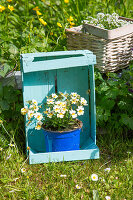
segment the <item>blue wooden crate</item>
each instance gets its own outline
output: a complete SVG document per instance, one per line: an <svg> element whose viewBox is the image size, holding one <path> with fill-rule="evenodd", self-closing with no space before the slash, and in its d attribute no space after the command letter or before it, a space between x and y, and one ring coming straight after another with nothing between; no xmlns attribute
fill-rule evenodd
<svg viewBox="0 0 133 200"><path fill-rule="evenodd" d="M99 150L96 144L96 120L95 97L95 92L94 69L94 64L96 64L96 56L91 52L87 50L78 50L74 51L64 51L41 53L30 53L21 55L21 68L22 74L23 92L23 96L24 106L26 105L26 101L30 100L35 99L40 103L44 103L46 101L46 97L52 93L59 92L68 92L66 93L76 92L86 99L89 105L85 109L85 114L79 118L83 123L83 128L81 132L80 141L80 150L71 151L53 152L46 152L45 140L44 135L41 130L34 130L35 124L31 124L26 127L26 118L25 121L26 143L26 147L30 147L30 151L28 151L29 161L30 164L52 162L79 160L91 159L95 159L99 158ZM89 81L88 78L88 70L89 72Z"/></svg>

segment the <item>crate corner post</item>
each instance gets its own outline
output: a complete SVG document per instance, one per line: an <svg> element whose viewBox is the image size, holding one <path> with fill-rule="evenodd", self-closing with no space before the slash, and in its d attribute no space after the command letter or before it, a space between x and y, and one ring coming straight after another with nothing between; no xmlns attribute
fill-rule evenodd
<svg viewBox="0 0 133 200"><path fill-rule="evenodd" d="M87 99L88 105L85 109L85 115L78 117L83 123L83 128L81 132L80 141L80 150L71 151L53 152L46 152L45 142L45 138L41 130L35 130L35 125L33 122L30 126L26 126L26 118L25 121L26 147L30 147L29 156L29 164L66 161L78 160L95 159L99 158L99 149L96 144L96 119L95 96L94 66L96 63L96 57L93 53L88 50L77 50L75 51L63 51L42 53L38 53L22 54L20 63L21 63L23 98L24 106L26 105L26 101L36 99L39 104L43 104L46 100L46 96L52 93L57 92L68 92L66 93L76 92L86 99ZM89 70L89 76L87 75Z"/></svg>

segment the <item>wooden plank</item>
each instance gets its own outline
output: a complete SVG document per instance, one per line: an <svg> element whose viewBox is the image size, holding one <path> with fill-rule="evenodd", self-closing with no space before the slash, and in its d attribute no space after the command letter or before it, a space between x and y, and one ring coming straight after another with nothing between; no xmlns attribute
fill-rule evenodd
<svg viewBox="0 0 133 200"><path fill-rule="evenodd" d="M89 66L89 70L90 86L90 106L91 112L90 110L91 116L91 136L95 143L96 145L96 109L95 94L95 87L94 72L94 66L92 65L93 66Z"/></svg>
<svg viewBox="0 0 133 200"><path fill-rule="evenodd" d="M34 151L31 149L29 153L29 160L30 164L44 163L53 162L71 161L79 160L94 159L98 159L99 157L99 150L98 148L93 141L93 140L90 139L88 144L86 146L85 144L85 149L82 148L81 150L69 151L58 152L42 153L38 153Z"/></svg>
<svg viewBox="0 0 133 200"><path fill-rule="evenodd" d="M62 93L66 92L70 94L72 92L76 92L86 99L88 103L88 106L85 106L85 112L83 116L79 116L78 118L83 122L83 128L81 132L81 138L80 136L81 145L83 144L85 140L89 137L90 133L89 114L89 102L88 85L88 68L84 67L76 67L78 68L73 68L63 69L57 70L57 91L64 92Z"/></svg>
<svg viewBox="0 0 133 200"><path fill-rule="evenodd" d="M54 92L55 92L55 71L50 71L48 72L45 71L41 72L35 72L37 73L31 72L32 73L23 74L23 96L24 106L26 105L26 101L34 99L38 101L37 102L42 104L43 103L46 101L46 96ZM39 152L44 152L45 150L45 146L44 135L42 132L42 130L35 130L35 123L28 125L28 127L27 128L25 124L26 130L26 140L27 138L26 144L34 149ZM27 124L27 121L26 122Z"/></svg>
<svg viewBox="0 0 133 200"><path fill-rule="evenodd" d="M85 56L82 55L78 57L76 56L77 57L73 57L63 58L63 57L59 59L54 59L54 57L51 58L51 60L45 60L45 62L43 61L37 61L37 62L34 60L27 61L25 60L23 67L23 69L24 73L39 71L50 70L66 68L69 68L81 66L86 66L86 67L90 64L94 64L96 63L95 56L90 56L89 58Z"/></svg>

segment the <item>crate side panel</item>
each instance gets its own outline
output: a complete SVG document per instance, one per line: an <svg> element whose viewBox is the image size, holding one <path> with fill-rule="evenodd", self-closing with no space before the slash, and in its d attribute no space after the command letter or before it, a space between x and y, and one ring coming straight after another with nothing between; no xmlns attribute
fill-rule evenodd
<svg viewBox="0 0 133 200"><path fill-rule="evenodd" d="M66 93L76 92L86 99L88 103L88 106L85 106L85 112L83 116L80 116L77 118L83 122L83 128L81 132L81 142L80 144L82 147L82 143L88 138L90 133L89 118L89 102L88 85L88 68L84 67L78 67L76 68L72 68L57 70L57 88L58 92L68 92Z"/></svg>
<svg viewBox="0 0 133 200"><path fill-rule="evenodd" d="M40 104L44 103L46 100L46 96L51 94L51 93L55 92L55 71L48 71L50 72L44 71L46 72L38 72L34 73L34 72L23 74L23 94L24 106L26 105L26 101L34 99ZM27 146L29 146L39 152L44 152L45 150L45 143L44 136L42 132L42 130L35 130L35 122L33 122L33 123L27 126L25 126L26 128L26 134ZM27 120L26 121L27 123Z"/></svg>

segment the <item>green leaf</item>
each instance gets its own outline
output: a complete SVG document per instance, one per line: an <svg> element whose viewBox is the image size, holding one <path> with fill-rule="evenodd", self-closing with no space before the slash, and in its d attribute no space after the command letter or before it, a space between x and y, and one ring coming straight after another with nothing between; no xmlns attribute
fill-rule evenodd
<svg viewBox="0 0 133 200"><path fill-rule="evenodd" d="M93 200L99 200L99 194L97 190L93 190Z"/></svg>
<svg viewBox="0 0 133 200"><path fill-rule="evenodd" d="M10 46L9 44L9 51L11 54L15 54L19 53L18 49L15 45L11 44Z"/></svg>
<svg viewBox="0 0 133 200"><path fill-rule="evenodd" d="M0 84L0 97L3 97L3 87L1 81Z"/></svg>
<svg viewBox="0 0 133 200"><path fill-rule="evenodd" d="M0 102L0 106L3 111L6 110L10 109L9 108L9 105L7 101L5 100L1 100Z"/></svg>
<svg viewBox="0 0 133 200"><path fill-rule="evenodd" d="M5 77L6 73L9 71L10 67L6 62L3 66L3 70L0 71L0 76Z"/></svg>

